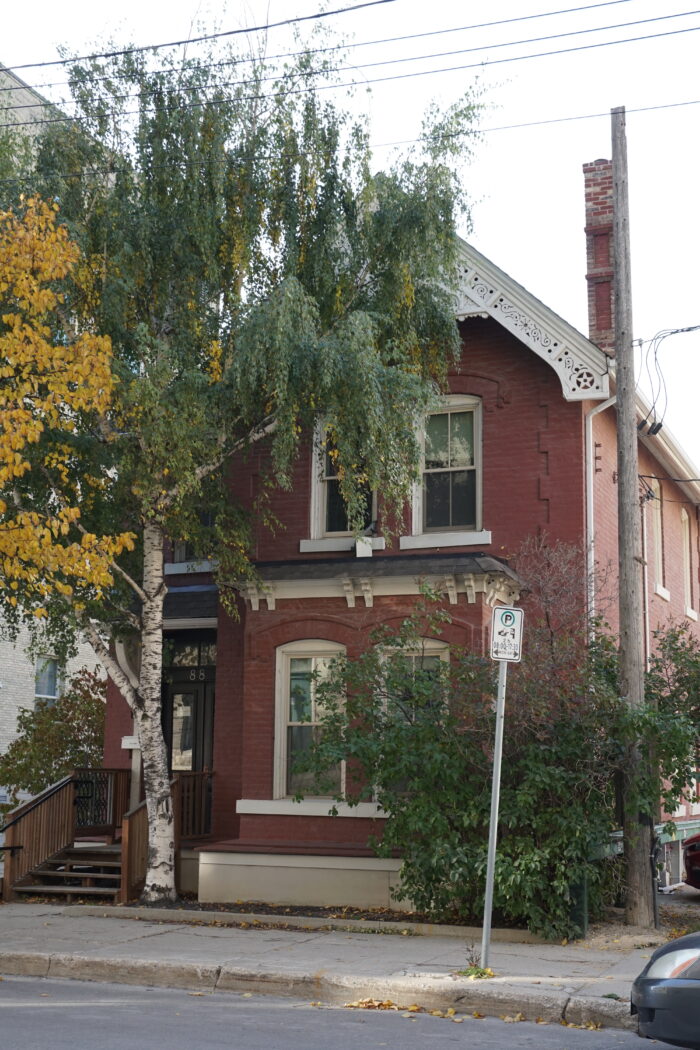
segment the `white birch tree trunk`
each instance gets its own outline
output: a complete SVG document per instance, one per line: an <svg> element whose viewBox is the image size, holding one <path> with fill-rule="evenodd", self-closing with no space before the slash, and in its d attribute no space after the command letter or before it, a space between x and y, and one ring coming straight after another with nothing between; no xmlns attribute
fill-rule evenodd
<svg viewBox="0 0 700 1050"><path fill-rule="evenodd" d="M148 862L142 900L149 903L176 899L175 870L175 837L174 816L166 747L162 727L161 709L163 632L163 610L166 591L163 562L163 533L161 527L147 522L144 531L144 562L141 648L141 664L138 695L134 708L134 717L141 751L144 788L148 817Z"/></svg>

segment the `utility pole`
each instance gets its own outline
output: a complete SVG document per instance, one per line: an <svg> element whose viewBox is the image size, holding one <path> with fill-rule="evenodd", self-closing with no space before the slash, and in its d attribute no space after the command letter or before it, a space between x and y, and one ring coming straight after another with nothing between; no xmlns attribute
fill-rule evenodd
<svg viewBox="0 0 700 1050"><path fill-rule="evenodd" d="M616 386L617 397L618 539L619 572L620 694L632 710L644 705L644 647L643 636L641 532L632 319L627 156L624 106L611 110L612 126L614 292ZM626 869L626 922L631 925L654 926L654 910L651 864L653 828L651 818L639 813L634 803L634 785L648 757L643 755L639 740L629 746L624 773L624 850Z"/></svg>

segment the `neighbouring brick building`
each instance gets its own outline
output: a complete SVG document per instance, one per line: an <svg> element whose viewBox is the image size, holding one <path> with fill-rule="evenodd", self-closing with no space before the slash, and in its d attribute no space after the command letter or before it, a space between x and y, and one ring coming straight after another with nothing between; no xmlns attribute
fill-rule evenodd
<svg viewBox="0 0 700 1050"><path fill-rule="evenodd" d="M381 497L375 497L373 533L357 541L346 529L331 470L311 441L298 460L291 490L273 496L271 510L284 527L274 535L262 530L256 537L255 558L261 583L240 594L240 619L232 620L221 610L208 565L174 561L167 566L166 626L170 657L165 701L167 734L174 769L213 770L211 839L189 858L202 900L271 899L292 903L388 904L400 862L372 857L364 847L381 817L370 801L331 818L327 797L294 802L293 752L313 728L313 671L334 652L360 653L373 626L400 621L411 609L424 579L442 594L452 619L440 642L425 642L437 657L448 658L450 644L485 648L493 604L518 601L520 582L506 559L526 537L539 533L587 548L589 565L617 565L616 422L614 402L610 163L598 161L586 167L586 228L591 341L584 337L469 245L461 246L461 292L455 315L463 341L462 359L450 374L444 406L426 421L424 471L399 535L389 547L381 531ZM666 429L651 434L646 426L639 437L644 549L643 581L647 646L654 626L672 617L697 629L700 598L698 579L698 481L669 481L698 475ZM114 694L109 704L104 764L113 768L131 763L132 721L125 704ZM266 457L262 448L233 474L237 493L253 493ZM692 826L695 806L680 815ZM295 704L303 696L303 716Z"/></svg>

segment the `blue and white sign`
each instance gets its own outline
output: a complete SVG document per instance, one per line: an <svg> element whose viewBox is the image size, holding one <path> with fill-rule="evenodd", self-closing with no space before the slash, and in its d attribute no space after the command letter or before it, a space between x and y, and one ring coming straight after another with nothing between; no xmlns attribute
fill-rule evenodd
<svg viewBox="0 0 700 1050"><path fill-rule="evenodd" d="M524 610L518 608L504 607L495 607L493 611L491 629L491 658L498 661L521 662L521 653Z"/></svg>

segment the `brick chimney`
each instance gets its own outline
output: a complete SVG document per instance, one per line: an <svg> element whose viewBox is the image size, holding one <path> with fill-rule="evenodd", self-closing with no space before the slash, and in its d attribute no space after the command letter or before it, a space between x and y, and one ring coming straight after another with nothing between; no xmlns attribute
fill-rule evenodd
<svg viewBox="0 0 700 1050"><path fill-rule="evenodd" d="M583 165L585 192L585 231L586 235L589 333L589 339L610 354L614 353L615 334L614 326L613 271L613 180L611 160L599 159Z"/></svg>

